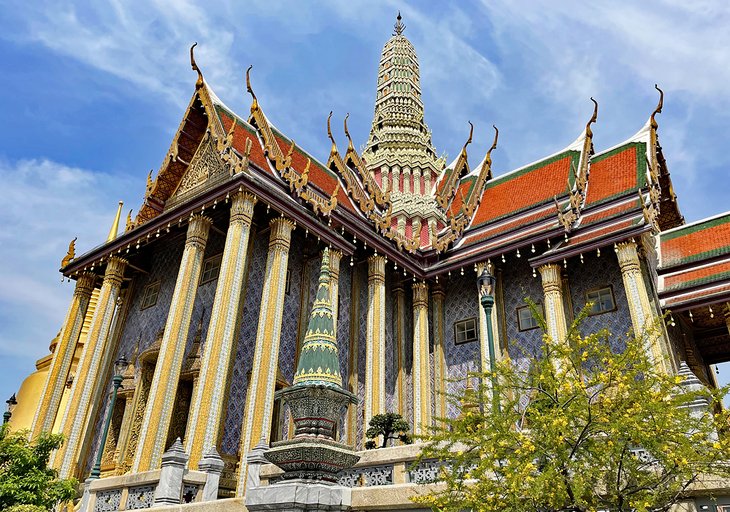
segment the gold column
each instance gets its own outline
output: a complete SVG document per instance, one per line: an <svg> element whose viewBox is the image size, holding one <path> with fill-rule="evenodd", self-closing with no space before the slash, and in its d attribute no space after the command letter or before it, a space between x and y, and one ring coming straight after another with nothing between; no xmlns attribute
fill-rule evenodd
<svg viewBox="0 0 730 512"><path fill-rule="evenodd" d="M479 297L477 296L476 300L479 305L478 309L479 313L479 334L481 362L481 371L485 373L491 370L490 365L489 342L487 335L488 331L487 326L487 318L484 309L479 302ZM494 293L495 299L495 303L492 308L491 314L489 320L491 322L493 338L492 345L495 351L495 361L499 361L501 357L498 312L498 306L496 302L498 296L496 288ZM477 275L479 276L483 271L486 263L477 263ZM489 378L484 384L489 385ZM478 295L476 289L474 295Z"/></svg>
<svg viewBox="0 0 730 512"><path fill-rule="evenodd" d="M563 302L562 289L561 266L555 263L542 265L539 269L541 276L544 295L544 306L545 318L548 330L548 334L555 343L564 342L567 334L567 327Z"/></svg>
<svg viewBox="0 0 730 512"><path fill-rule="evenodd" d="M249 387L247 391L246 410L242 428L237 496L244 496L247 472L247 455L260 441L269 442L279 351L285 294L286 278L292 230L296 227L293 222L282 217L273 219L270 223L269 249L267 259L252 369Z"/></svg>
<svg viewBox="0 0 730 512"><path fill-rule="evenodd" d="M443 288L440 284L436 283L433 288L432 293L433 315L434 357L435 389L436 394L435 405L435 414L436 418L443 418L447 416L446 397L446 368L444 340L445 340L445 332L444 325L445 317L444 310L445 292Z"/></svg>
<svg viewBox="0 0 730 512"><path fill-rule="evenodd" d="M397 381L396 385L397 395L398 413L405 417L406 415L407 385L406 378L406 332L405 317L406 319L404 283L401 280L394 285L395 327L396 361L397 375Z"/></svg>
<svg viewBox="0 0 730 512"><path fill-rule="evenodd" d="M231 362L235 345L237 320L242 294L242 287L247 264L247 252L253 214L256 198L248 192L240 192L233 195L229 224L205 345L197 387L194 382L195 393L191 405L192 409L189 424L192 430L186 436L186 452L191 455L187 465L191 468L197 468L198 461L213 447L218 448L223 421L225 399L224 394L228 392Z"/></svg>
<svg viewBox="0 0 730 512"><path fill-rule="evenodd" d="M412 288L413 294L413 396L414 403L413 407L414 433L418 435L428 432L428 428L431 424L431 396L428 325L428 285L424 282L414 283Z"/></svg>
<svg viewBox="0 0 730 512"><path fill-rule="evenodd" d="M339 284L340 266L342 254L339 250L329 250L329 257L330 281L330 292L333 311L334 332L337 333L337 327L339 300Z"/></svg>
<svg viewBox="0 0 730 512"><path fill-rule="evenodd" d="M168 435L190 326L194 302L202 269L202 264L209 231L212 222L210 218L200 215L192 215L188 227L187 236L168 315L146 407L143 423L131 472L140 472L158 468Z"/></svg>
<svg viewBox="0 0 730 512"><path fill-rule="evenodd" d="M58 468L60 478L67 478L75 474L78 462L78 456L83 440L88 411L92 403L96 402L105 384L99 376L104 374L103 362L108 358L109 347L108 338L127 262L123 258L111 257L108 261L96 308L85 344L78 364L67 407L62 419L60 432L64 435L64 445L57 450L53 466Z"/></svg>
<svg viewBox="0 0 730 512"><path fill-rule="evenodd" d="M31 438L35 438L42 432L50 432L55 421L73 359L74 354L94 287L96 275L89 272L83 272L77 279L71 302L58 341L34 418L31 433Z"/></svg>
<svg viewBox="0 0 730 512"><path fill-rule="evenodd" d="M366 348L365 397L365 404L364 425L366 430L372 416L385 412L385 274L385 257L377 255L368 257L368 302Z"/></svg>
<svg viewBox="0 0 730 512"><path fill-rule="evenodd" d="M636 336L641 336L645 329L652 329L655 319L646 287L641 271L637 244L633 240L616 244L616 251L628 302L634 331ZM668 361L668 354L665 354L661 347L660 334L647 331L648 350L654 362L665 372L669 372Z"/></svg>

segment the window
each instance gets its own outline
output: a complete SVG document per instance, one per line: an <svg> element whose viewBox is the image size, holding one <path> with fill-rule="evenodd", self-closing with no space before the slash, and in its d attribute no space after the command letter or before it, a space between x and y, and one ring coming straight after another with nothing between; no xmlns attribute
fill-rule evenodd
<svg viewBox="0 0 730 512"><path fill-rule="evenodd" d="M149 284L144 288L143 293L140 309L145 309L154 306L156 303L158 298L160 287L160 283L159 281Z"/></svg>
<svg viewBox="0 0 730 512"><path fill-rule="evenodd" d="M476 341L477 337L477 318L470 318L464 320L458 321L454 323L455 344L459 344Z"/></svg>
<svg viewBox="0 0 730 512"><path fill-rule="evenodd" d="M538 319L534 316L532 311L529 306L522 306L517 308L518 325L519 331L524 331L534 329L539 327ZM538 304L538 308L541 314L543 314L542 309L542 305Z"/></svg>
<svg viewBox="0 0 730 512"><path fill-rule="evenodd" d="M596 290L588 291L586 294L586 302L592 302L593 306L590 312L591 315L599 314L615 310L616 308L612 288L610 287L601 288Z"/></svg>
<svg viewBox="0 0 730 512"><path fill-rule="evenodd" d="M200 282L201 285L217 279L219 274L222 259L222 255L218 255L209 258L204 261L203 265L203 269Z"/></svg>

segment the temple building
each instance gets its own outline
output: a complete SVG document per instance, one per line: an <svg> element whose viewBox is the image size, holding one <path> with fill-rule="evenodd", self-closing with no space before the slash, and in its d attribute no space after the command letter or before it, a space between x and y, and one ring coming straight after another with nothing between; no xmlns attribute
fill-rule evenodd
<svg viewBox="0 0 730 512"><path fill-rule="evenodd" d="M193 94L158 173L148 175L144 201L120 230L121 204L108 239L80 256L71 244L60 273L76 285L63 325L37 370L21 387L12 427L64 433L66 441L51 460L61 477L87 478L98 453L102 453L101 478L159 470L165 451L179 438L193 470L214 447L224 461L218 496L245 496L250 454L256 447L294 436L290 413L275 393L293 385L321 275L327 275L339 368L334 380L358 399L346 409L335 439L362 451L369 419L382 412L402 413L417 435L437 418L459 413L444 395L464 387L467 373L489 369L490 356L526 366L540 354L544 336L524 299L531 299L542 309L551 338L563 340L572 320L589 301L594 307L582 330L610 329L618 350L627 332L638 332L668 314L647 348L662 370L676 374L685 364L706 387L717 385L710 365L730 359L730 213L685 225L658 137L663 94L656 107L647 106L647 123L621 143L594 141L598 103L586 112L586 125L576 127L577 139L553 154L511 171L500 166L497 130L492 141L473 142L471 133L451 164L436 155L422 99L418 58L400 18L380 57L371 132L360 154L345 125L326 118L331 153L321 162L294 142L298 134L282 134L264 112L271 98L256 98L254 72L247 70L250 111L239 114L216 97L190 51L192 69L197 73ZM489 319L480 305L476 281L485 266L496 277L495 304ZM113 409L108 412L113 362L123 354L130 363ZM385 483L406 482L408 470L400 468L383 477ZM101 446L104 418L112 418L106 442ZM369 455L357 464L388 466ZM358 486L379 480L363 472ZM325 248L328 254L328 273L320 270Z"/></svg>

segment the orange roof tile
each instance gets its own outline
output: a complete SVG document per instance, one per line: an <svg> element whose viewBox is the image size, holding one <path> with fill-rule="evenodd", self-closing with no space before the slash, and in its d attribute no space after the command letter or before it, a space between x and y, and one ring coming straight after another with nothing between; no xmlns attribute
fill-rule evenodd
<svg viewBox="0 0 730 512"><path fill-rule="evenodd" d="M704 284L723 279L730 278L730 261L726 261L710 265L704 266L700 268L686 270L670 276L665 276L663 290L668 291L685 288L692 286Z"/></svg>
<svg viewBox="0 0 730 512"><path fill-rule="evenodd" d="M246 126L240 121L236 120L236 124L233 135L233 147L241 154L245 153L246 140L251 140L251 151L249 157L250 161L265 171L271 173L270 167L264 154L263 150L253 129ZM225 132L228 133L235 116L219 108L219 115Z"/></svg>
<svg viewBox="0 0 730 512"><path fill-rule="evenodd" d="M646 156L646 144L639 142L634 142L619 147L603 154L591 158L586 205L596 204L622 195L643 186L645 182Z"/></svg>
<svg viewBox="0 0 730 512"><path fill-rule="evenodd" d="M561 196L566 194L568 185L574 178L574 169L578 164L580 151L566 151L548 159L512 173L491 180L487 185L472 225L477 226L552 200L554 196Z"/></svg>
<svg viewBox="0 0 730 512"><path fill-rule="evenodd" d="M676 265L704 259L723 254L730 253L730 212L722 215L696 223L671 230L660 234L661 260L661 266L665 268Z"/></svg>

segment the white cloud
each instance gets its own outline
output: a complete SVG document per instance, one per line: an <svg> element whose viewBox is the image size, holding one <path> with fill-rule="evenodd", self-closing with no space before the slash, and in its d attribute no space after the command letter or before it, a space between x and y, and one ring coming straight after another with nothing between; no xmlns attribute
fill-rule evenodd
<svg viewBox="0 0 730 512"><path fill-rule="evenodd" d="M33 361L44 353L61 324L74 285L61 282L58 267L71 239L78 236L77 255L96 245L107 234L116 210L119 191L137 190L128 179L89 170L71 167L44 159L14 161L0 160L0 181L3 191L3 200L0 204L0 279L3 285L0 289L0 356L16 357L26 361L28 371Z"/></svg>

